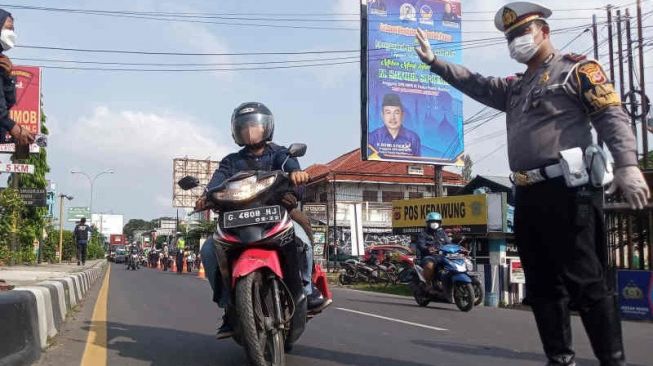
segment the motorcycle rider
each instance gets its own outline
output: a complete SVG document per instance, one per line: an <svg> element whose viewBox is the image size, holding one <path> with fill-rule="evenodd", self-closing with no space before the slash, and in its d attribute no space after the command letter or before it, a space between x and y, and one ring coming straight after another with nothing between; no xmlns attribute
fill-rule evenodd
<svg viewBox="0 0 653 366"><path fill-rule="evenodd" d="M290 180L296 187L308 183L309 175L301 169L299 163L296 158L288 158L288 149L271 142L274 130L274 119L272 113L264 104L256 102L242 103L234 110L231 120L232 137L235 143L244 148L223 158L207 187L207 192L221 184L226 180L240 171L253 170L283 170L289 173ZM304 244L305 263L302 263L302 274L309 313L319 312L331 303L331 299L325 299L317 288L311 285L313 261L312 242L310 238L312 234L308 218L297 208L298 198L294 192L289 192L283 196L281 202L288 211L294 223L295 236ZM229 289L223 286L213 239L210 237L203 245L201 249L201 257L205 270L213 291L213 299L220 307L225 308L223 323L219 328L217 334L217 339L228 338L233 334L233 328L228 322L227 315L229 299ZM204 195L196 203L195 210L203 210L207 208L207 199Z"/></svg>
<svg viewBox="0 0 653 366"><path fill-rule="evenodd" d="M421 264L423 268L423 275L430 289L435 272L438 259L434 254L437 253L438 248L442 245L451 243L451 240L442 227L442 215L438 212L430 212L426 218L426 228L419 234L416 246L421 259Z"/></svg>

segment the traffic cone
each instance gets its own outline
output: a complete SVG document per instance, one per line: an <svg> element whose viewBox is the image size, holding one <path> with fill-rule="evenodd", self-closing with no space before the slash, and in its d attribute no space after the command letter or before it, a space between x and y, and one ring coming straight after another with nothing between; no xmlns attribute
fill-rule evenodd
<svg viewBox="0 0 653 366"><path fill-rule="evenodd" d="M205 274L204 268L202 263L200 261L200 266L198 272L198 278L202 279L206 279Z"/></svg>
<svg viewBox="0 0 653 366"><path fill-rule="evenodd" d="M171 270L172 272L176 272L176 260L173 260L172 263Z"/></svg>

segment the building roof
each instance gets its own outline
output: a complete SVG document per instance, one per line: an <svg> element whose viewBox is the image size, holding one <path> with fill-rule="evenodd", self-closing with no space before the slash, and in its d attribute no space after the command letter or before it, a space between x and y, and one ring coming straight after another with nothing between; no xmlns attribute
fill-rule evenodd
<svg viewBox="0 0 653 366"><path fill-rule="evenodd" d="M512 188L512 183L508 177L494 176L484 176L478 175L456 193L458 195L473 194L475 189L483 187L489 188L491 192L505 192L508 196L508 203L514 206L514 196Z"/></svg>
<svg viewBox="0 0 653 366"><path fill-rule="evenodd" d="M310 183L315 183L323 181L331 182L335 178L336 181L360 181L380 183L428 184L433 184L434 176L434 166L425 164L376 161L362 161L361 156L360 149L356 149L340 156L332 161L325 164L315 164L310 166L306 170L311 177ZM446 185L453 185L460 186L464 185L462 176L448 171L443 171L443 183ZM423 168L423 175L408 174L409 166L417 166Z"/></svg>

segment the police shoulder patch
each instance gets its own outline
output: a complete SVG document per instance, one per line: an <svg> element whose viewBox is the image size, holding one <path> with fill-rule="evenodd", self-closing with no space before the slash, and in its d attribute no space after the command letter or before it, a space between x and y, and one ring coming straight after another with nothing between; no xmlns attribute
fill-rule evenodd
<svg viewBox="0 0 653 366"><path fill-rule="evenodd" d="M596 113L610 106L617 106L621 105L621 101L613 86L609 81L607 77L599 63L593 60L579 64L576 69L576 73L578 84L579 94L585 107L590 114Z"/></svg>
<svg viewBox="0 0 653 366"><path fill-rule="evenodd" d="M585 60L587 58L586 56L581 54L570 53L564 55L564 58L574 62L577 62Z"/></svg>
<svg viewBox="0 0 653 366"><path fill-rule="evenodd" d="M595 61L588 61L578 66L578 71L580 78L585 77L590 84L594 85L605 84L609 80L600 65Z"/></svg>

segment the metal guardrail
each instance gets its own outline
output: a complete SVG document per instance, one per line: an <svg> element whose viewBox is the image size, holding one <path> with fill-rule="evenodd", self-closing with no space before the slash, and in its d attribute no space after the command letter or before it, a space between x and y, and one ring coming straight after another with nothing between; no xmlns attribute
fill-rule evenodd
<svg viewBox="0 0 653 366"><path fill-rule="evenodd" d="M653 203L647 204L643 210L632 210L626 203L616 202L609 202L604 205L604 211L606 226L606 236L608 247L608 265L614 269L653 270Z"/></svg>

